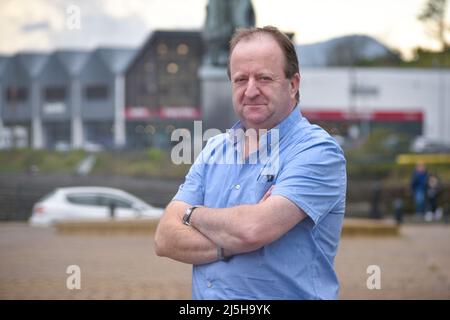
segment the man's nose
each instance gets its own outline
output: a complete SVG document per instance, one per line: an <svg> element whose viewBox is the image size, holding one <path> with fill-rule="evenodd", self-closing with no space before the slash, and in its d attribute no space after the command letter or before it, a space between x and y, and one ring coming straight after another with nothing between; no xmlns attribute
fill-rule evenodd
<svg viewBox="0 0 450 320"><path fill-rule="evenodd" d="M257 84L256 80L251 78L247 83L247 86L245 92L245 96L249 98L253 98L259 95L259 92L260 94Z"/></svg>

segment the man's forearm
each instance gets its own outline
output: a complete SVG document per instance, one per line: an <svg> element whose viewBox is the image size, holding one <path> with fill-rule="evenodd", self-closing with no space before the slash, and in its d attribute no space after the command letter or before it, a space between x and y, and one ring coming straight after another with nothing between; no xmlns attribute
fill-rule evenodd
<svg viewBox="0 0 450 320"><path fill-rule="evenodd" d="M253 211L258 210L256 205L242 205L229 208L212 208L202 207L195 210L191 217L191 222L192 226L209 239L221 247L225 248L229 253L234 254L248 252L258 249L260 245L254 241L258 237L253 233L257 232L251 229L258 225L250 220L256 216Z"/></svg>
<svg viewBox="0 0 450 320"><path fill-rule="evenodd" d="M219 246L224 248L231 254L250 252L258 249L278 239L287 232L299 222L306 218L306 214L295 204L284 197L275 195L276 196L264 197L258 204L247 205L243 205L227 208L208 208L202 207L195 210L190 220L191 225L213 242Z"/></svg>
<svg viewBox="0 0 450 320"><path fill-rule="evenodd" d="M173 230L176 231L170 234L174 235L168 239L163 240L167 242L160 247L160 250L156 250L158 255L167 257L185 263L198 265L212 262L217 260L217 247L213 242L197 231L191 228L182 225L179 230Z"/></svg>
<svg viewBox="0 0 450 320"><path fill-rule="evenodd" d="M193 228L182 224L182 214L188 205L180 203L170 203L165 212L158 225L155 235L155 250L157 255L167 257L182 262L192 264L203 264L212 262L217 260L217 246L208 238Z"/></svg>

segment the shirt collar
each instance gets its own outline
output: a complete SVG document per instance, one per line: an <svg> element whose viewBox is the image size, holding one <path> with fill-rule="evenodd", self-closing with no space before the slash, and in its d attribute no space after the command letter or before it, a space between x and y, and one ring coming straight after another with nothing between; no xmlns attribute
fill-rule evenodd
<svg viewBox="0 0 450 320"><path fill-rule="evenodd" d="M280 123L275 127L269 131L269 132L273 130L274 129L278 129L279 131L279 137L281 138L287 134L287 132L291 130L294 126L297 123L301 120L302 116L301 112L300 111L300 107L296 106L286 118Z"/></svg>
<svg viewBox="0 0 450 320"><path fill-rule="evenodd" d="M274 129L279 130L278 135L280 139L297 123L298 123L302 116L299 106L296 106L287 117L284 118L278 125L271 129L267 133L269 140ZM234 124L231 128L227 130L227 138L235 144L241 141L244 137L245 129L240 120ZM262 139L262 141L267 141L267 139ZM261 136L264 137L265 135Z"/></svg>

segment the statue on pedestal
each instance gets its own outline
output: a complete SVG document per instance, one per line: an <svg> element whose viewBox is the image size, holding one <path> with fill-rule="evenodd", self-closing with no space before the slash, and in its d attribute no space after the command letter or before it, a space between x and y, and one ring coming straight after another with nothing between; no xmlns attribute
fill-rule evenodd
<svg viewBox="0 0 450 320"><path fill-rule="evenodd" d="M229 42L233 33L237 27L251 27L255 26L255 15L251 0L209 0L207 6L207 13L204 28L202 34L205 45L204 65L219 66L226 66L228 60Z"/></svg>

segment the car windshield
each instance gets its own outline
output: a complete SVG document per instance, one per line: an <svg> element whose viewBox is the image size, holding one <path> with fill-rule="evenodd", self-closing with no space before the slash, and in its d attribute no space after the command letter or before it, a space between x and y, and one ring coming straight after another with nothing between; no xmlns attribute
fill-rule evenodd
<svg viewBox="0 0 450 320"><path fill-rule="evenodd" d="M56 190L54 190L48 194L44 196L40 199L39 198L38 202L42 202L54 196L56 192Z"/></svg>

